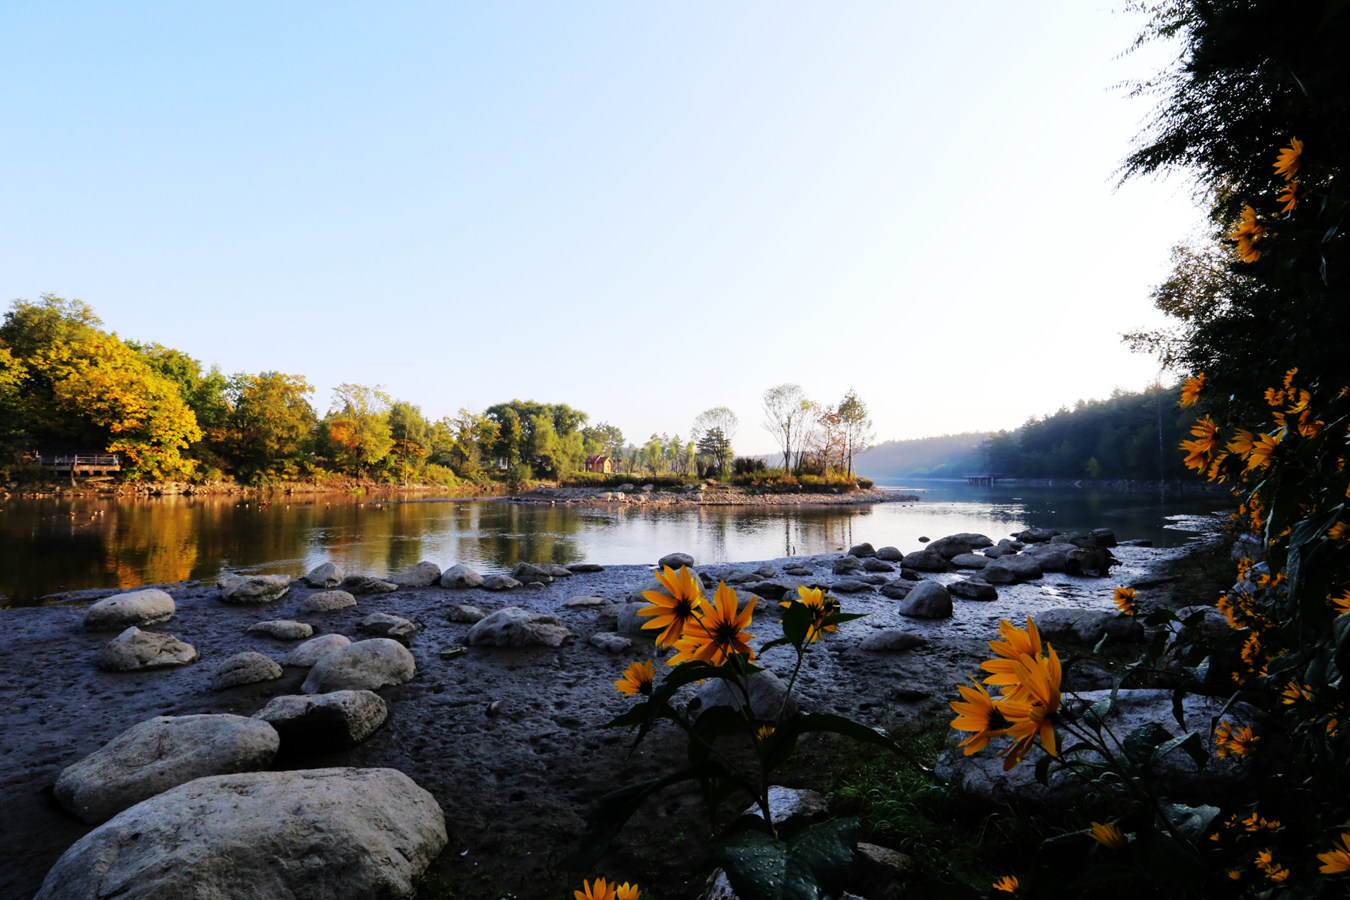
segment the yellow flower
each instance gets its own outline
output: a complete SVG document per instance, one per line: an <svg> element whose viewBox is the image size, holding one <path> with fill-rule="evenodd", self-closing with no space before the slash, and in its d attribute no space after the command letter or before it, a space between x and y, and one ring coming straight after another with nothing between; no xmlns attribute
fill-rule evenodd
<svg viewBox="0 0 1350 900"><path fill-rule="evenodd" d="M1233 727L1228 721L1224 720L1219 725L1214 732L1215 748L1215 756L1221 758L1231 755L1238 756L1245 756L1249 755L1254 744L1260 738L1253 735L1252 729L1248 726Z"/></svg>
<svg viewBox="0 0 1350 900"><path fill-rule="evenodd" d="M1261 251L1255 248L1255 243L1265 236L1266 232L1265 228L1256 221L1256 211L1249 205L1244 208L1239 224L1228 237L1237 242L1236 252L1241 261L1249 263L1257 261L1260 257Z"/></svg>
<svg viewBox="0 0 1350 900"><path fill-rule="evenodd" d="M975 732L959 744L967 756L984 749L992 738L1005 734L1012 723L1011 717L1027 717L1030 713L1030 706L1026 703L993 698L982 685L976 683L973 688L962 685L956 686L964 701L951 701L949 705L959 716L950 723L954 730Z"/></svg>
<svg viewBox="0 0 1350 900"><path fill-rule="evenodd" d="M1289 147L1281 149L1274 164L1276 174L1282 177L1287 181L1294 179L1299 169L1303 147L1303 142L1296 138L1292 138Z"/></svg>
<svg viewBox="0 0 1350 900"><path fill-rule="evenodd" d="M1264 393L1265 399L1270 406L1277 407L1283 404L1284 400L1284 392L1273 388L1267 388Z"/></svg>
<svg viewBox="0 0 1350 900"><path fill-rule="evenodd" d="M624 884L615 888L615 900L640 900L642 893L637 885L626 882Z"/></svg>
<svg viewBox="0 0 1350 900"><path fill-rule="evenodd" d="M1232 880L1240 880L1241 876L1241 872L1236 869L1231 869L1226 872L1227 877Z"/></svg>
<svg viewBox="0 0 1350 900"><path fill-rule="evenodd" d="M1015 876L1007 875L992 884L993 889L1013 894L1018 890L1019 884L1018 880Z"/></svg>
<svg viewBox="0 0 1350 900"><path fill-rule="evenodd" d="M1340 844L1338 847L1333 841L1333 849L1325 853L1318 853L1317 858L1324 864L1318 869L1323 874L1336 874L1350 871L1350 833L1342 832L1338 838Z"/></svg>
<svg viewBox="0 0 1350 900"><path fill-rule="evenodd" d="M1010 699L1021 699L1022 691L1015 672L1015 661L1023 656L1034 658L1041 654L1042 641L1032 618L1027 616L1027 629L1018 629L1006 620L1001 621L999 630L1002 639L988 643L989 648L1000 658L981 662L980 667L991 674L984 679L984 684L999 686L1004 696Z"/></svg>
<svg viewBox="0 0 1350 900"><path fill-rule="evenodd" d="M653 617L652 621L645 623L643 629L664 629L656 639L657 646L668 646L674 644L680 637L687 622L692 618L696 618L706 605L698 582L689 567L681 567L678 572L667 566L663 572L657 571L656 578L666 591L644 591L643 596L653 604L638 611L640 615Z"/></svg>
<svg viewBox="0 0 1350 900"><path fill-rule="evenodd" d="M574 900L616 900L613 886L609 885L604 878L598 878L592 883L583 880L583 890L574 890Z"/></svg>
<svg viewBox="0 0 1350 900"><path fill-rule="evenodd" d="M1281 439L1280 435L1273 436L1261 433L1255 442L1251 451L1247 456L1247 470L1254 468L1260 469L1268 465L1274 451Z"/></svg>
<svg viewBox="0 0 1350 900"><path fill-rule="evenodd" d="M1273 855L1271 849L1267 848L1259 851L1255 858L1255 863L1257 867L1263 870L1268 870L1273 864Z"/></svg>
<svg viewBox="0 0 1350 900"><path fill-rule="evenodd" d="M1301 700L1311 701L1312 697L1312 691L1310 686L1305 684L1300 684L1294 681L1289 681L1281 691L1283 705L1291 705Z"/></svg>
<svg viewBox="0 0 1350 900"><path fill-rule="evenodd" d="M1291 369L1287 370L1283 378L1283 383L1286 391L1293 390L1293 380L1299 371L1298 367L1292 367Z"/></svg>
<svg viewBox="0 0 1350 900"><path fill-rule="evenodd" d="M822 624L826 617L839 609L839 604L836 599L827 595L824 590L816 588L809 588L803 585L798 587L799 601L788 601L780 602L780 606L785 608L790 606L792 602L800 602L809 608L812 614L812 621L807 634L807 642L812 643L819 637L822 631L835 632L838 626L833 624L826 625Z"/></svg>
<svg viewBox="0 0 1350 900"><path fill-rule="evenodd" d="M1112 824L1093 821L1088 834L1096 841L1109 849L1120 850L1126 846L1127 840L1119 828Z"/></svg>
<svg viewBox="0 0 1350 900"><path fill-rule="evenodd" d="M1138 609L1134 601L1136 594L1135 589L1128 587L1118 587L1114 590L1113 599L1119 611L1123 614L1130 616L1134 616L1138 614Z"/></svg>
<svg viewBox="0 0 1350 900"><path fill-rule="evenodd" d="M1345 540L1350 538L1350 524L1343 520L1339 520L1328 530L1327 534L1328 538L1335 540Z"/></svg>
<svg viewBox="0 0 1350 900"><path fill-rule="evenodd" d="M1197 402L1200 393L1204 386L1207 377L1202 373L1196 376L1187 380L1182 387L1181 393L1180 406L1184 408L1192 405Z"/></svg>
<svg viewBox="0 0 1350 900"><path fill-rule="evenodd" d="M630 663L625 671L622 678L614 682L617 689L622 693L629 696L638 694L651 695L655 671L653 662L649 660Z"/></svg>
<svg viewBox="0 0 1350 900"><path fill-rule="evenodd" d="M1328 603L1339 610L1338 616L1343 616L1350 612L1350 590L1346 590L1338 597L1328 597Z"/></svg>
<svg viewBox="0 0 1350 900"><path fill-rule="evenodd" d="M1277 202L1282 203L1281 214L1288 214L1295 210L1298 204L1298 185L1297 181L1290 181L1280 192L1277 196Z"/></svg>
<svg viewBox="0 0 1350 900"><path fill-rule="evenodd" d="M1250 666L1256 667L1259 663L1260 645L1260 638L1258 634L1252 633L1248 637L1244 643L1241 652L1241 658Z"/></svg>
<svg viewBox="0 0 1350 900"><path fill-rule="evenodd" d="M746 641L754 636L743 631L750 623L756 600L752 597L742 609L738 610L738 600L734 590L721 581L714 596L711 610L691 621L675 645L679 652L668 661L668 665L677 665L688 660L698 660L717 665L723 665L731 655L740 654L753 661L755 654Z"/></svg>
<svg viewBox="0 0 1350 900"><path fill-rule="evenodd" d="M1030 703L1029 714L1025 717L1009 714L1014 723L1007 729L1008 736L1015 739L1015 743L1004 752L1004 771L1010 770L1020 761L1038 739L1045 752L1052 756L1058 756L1056 737L1050 718L1057 712L1061 701L1060 685L1062 676L1060 661L1054 649L1047 645L1048 656L1033 658L1024 656L1014 663L1016 678L1022 690L1017 697Z"/></svg>
<svg viewBox="0 0 1350 900"><path fill-rule="evenodd" d="M1286 881L1290 873L1288 868L1278 865L1273 865L1267 870L1267 876L1271 881L1280 882Z"/></svg>
<svg viewBox="0 0 1350 900"><path fill-rule="evenodd" d="M1210 456L1219 448L1218 427L1208 415L1196 421L1190 432L1196 439L1181 442L1180 448L1188 451L1184 464L1189 468L1202 472L1210 463Z"/></svg>
<svg viewBox="0 0 1350 900"><path fill-rule="evenodd" d="M761 725L758 729L756 735L757 739L762 743L768 741L772 736L775 730L774 726L770 725Z"/></svg>

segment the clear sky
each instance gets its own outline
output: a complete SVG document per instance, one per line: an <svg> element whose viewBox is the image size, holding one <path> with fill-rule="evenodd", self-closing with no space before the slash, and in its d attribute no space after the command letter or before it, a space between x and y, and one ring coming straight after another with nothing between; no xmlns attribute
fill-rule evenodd
<svg viewBox="0 0 1350 900"><path fill-rule="evenodd" d="M572 404L640 443L654 431L684 434L700 410L726 404L741 418L737 452L772 452L759 404L766 387L796 381L817 401L834 403L852 386L871 407L878 440L1013 426L1077 401L1145 387L1159 375L1155 362L1124 347L1120 333L1162 323L1147 295L1167 271L1167 250L1202 221L1183 181L1116 184L1115 172L1152 107L1115 86L1156 71L1171 48L1124 54L1142 22L1098 0L940 4L892 0L695 2L122 2L6 0L0 9L0 301L52 293L88 302L121 337L173 346L229 373L275 370L308 377L321 415L339 382L380 385L433 418L514 398Z"/></svg>

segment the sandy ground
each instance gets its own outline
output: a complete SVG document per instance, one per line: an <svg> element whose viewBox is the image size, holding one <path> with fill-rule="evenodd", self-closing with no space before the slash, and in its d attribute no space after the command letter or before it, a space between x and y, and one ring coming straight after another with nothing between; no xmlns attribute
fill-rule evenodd
<svg viewBox="0 0 1350 900"><path fill-rule="evenodd" d="M599 727L630 704L611 685L632 659L652 657L652 644L639 638L629 654L608 654L589 643L590 635L615 628L594 608L566 608L564 602L579 595L618 600L651 577L648 566L619 566L554 582L546 587L505 592L427 588L359 598L357 607L332 613L300 614L297 608L311 590L297 582L281 601L258 608L220 603L214 587L171 585L178 612L171 621L146 629L171 633L197 647L202 659L185 668L136 673L104 673L94 666L98 651L112 636L82 630L83 607L103 593L91 593L77 603L0 611L0 898L31 897L57 856L90 829L62 812L50 795L58 773L129 727L153 716L215 712L251 715L274 696L298 692L305 670L289 669L279 681L213 692L208 681L218 662L237 651L258 650L281 660L293 645L243 632L254 621L292 618L310 622L317 633L338 632L359 640L356 622L371 612L388 612L416 621L423 630L411 643L418 671L411 683L382 691L391 714L383 730L354 750L305 760L294 767L393 766L434 794L446 814L451 841L434 867L463 897L539 897L539 886L568 883L555 864L573 845L592 800L610 789L659 771L683 745L659 732L630 758L628 734ZM840 713L874 726L942 709L981 657L1001 618L1020 622L1030 612L1059 605L1109 609L1116 584L1150 583L1179 551L1120 546L1115 552L1121 563L1107 580L1050 574L1038 582L1000 589L1000 599L986 603L956 599L955 617L939 623L898 617L897 602L877 593L841 595L845 611L869 614L822 641L812 653L798 685L804 709ZM447 608L463 602L490 611L512 604L557 615L575 636L558 649L474 648L446 660L440 651L461 645L469 626L447 621ZM928 637L925 648L897 654L865 652L856 645L872 629L902 627ZM662 899L695 897L706 870L661 884ZM777 604L760 599L752 631L763 638L777 636ZM649 822L692 814L678 798L654 805ZM830 584L833 554L795 559L815 567L817 584ZM713 575L791 562L776 560L698 568ZM1170 601L1166 584L1140 590L1142 607ZM791 652L781 647L763 661L786 678ZM951 582L957 574L924 577Z"/></svg>

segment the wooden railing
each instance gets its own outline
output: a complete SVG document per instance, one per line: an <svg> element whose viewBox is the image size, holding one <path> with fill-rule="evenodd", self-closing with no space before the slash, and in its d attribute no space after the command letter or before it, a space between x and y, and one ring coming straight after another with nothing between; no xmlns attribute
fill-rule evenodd
<svg viewBox="0 0 1350 900"><path fill-rule="evenodd" d="M54 454L52 455L38 455L37 460L38 465L55 470L86 471L96 470L111 471L120 470L120 457L115 454Z"/></svg>

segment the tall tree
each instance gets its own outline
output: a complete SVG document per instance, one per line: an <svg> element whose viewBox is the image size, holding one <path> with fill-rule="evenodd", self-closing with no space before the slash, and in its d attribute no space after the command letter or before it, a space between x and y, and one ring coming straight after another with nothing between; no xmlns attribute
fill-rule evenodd
<svg viewBox="0 0 1350 900"><path fill-rule="evenodd" d="M369 468L383 459L394 447L394 439L389 425L388 414L391 403L389 396L382 388L345 383L334 389L331 407L321 426L327 454L341 470L364 476Z"/></svg>
<svg viewBox="0 0 1350 900"><path fill-rule="evenodd" d="M874 435L872 431L872 421L866 403L859 398L851 387L839 404L838 411L842 426L846 460L846 470L849 477L854 476L853 459L855 454L863 452L869 448Z"/></svg>
<svg viewBox="0 0 1350 900"><path fill-rule="evenodd" d="M230 418L233 440L233 456L241 473L249 480L274 476L297 477L304 467L317 417L307 397L315 390L304 377L269 371L257 375L239 374L231 377L229 391L232 402Z"/></svg>
<svg viewBox="0 0 1350 900"><path fill-rule="evenodd" d="M784 469L789 472L793 466L794 451L800 456L805 435L809 427L813 403L806 396L801 386L793 383L785 383L767 389L763 397L762 405L765 417L763 427L773 435L783 450Z"/></svg>
<svg viewBox="0 0 1350 900"><path fill-rule="evenodd" d="M419 407L405 401L395 401L389 408L387 420L393 442L391 457L397 467L399 475L404 485L408 484L411 474L419 470L432 452L432 427L423 416Z"/></svg>

